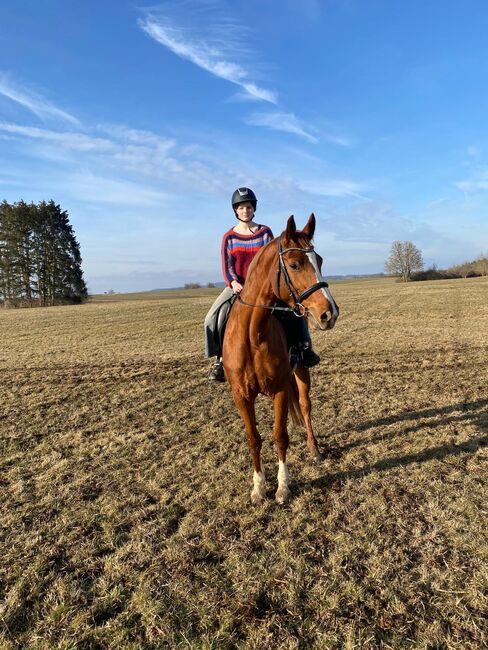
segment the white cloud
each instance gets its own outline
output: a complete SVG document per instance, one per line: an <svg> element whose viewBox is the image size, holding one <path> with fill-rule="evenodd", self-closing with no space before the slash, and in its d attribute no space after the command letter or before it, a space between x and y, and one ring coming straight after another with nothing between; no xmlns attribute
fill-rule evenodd
<svg viewBox="0 0 488 650"><path fill-rule="evenodd" d="M44 121L51 119L59 120L76 125L80 124L79 120L73 116L57 107L39 95L30 90L24 88L20 88L6 77L8 76L0 73L0 94L17 103L25 107Z"/></svg>
<svg viewBox="0 0 488 650"><path fill-rule="evenodd" d="M335 198L364 198L363 193L370 190L367 184L346 178L337 178L328 173L318 174L320 160L312 158L314 173L305 173L303 161L297 161L295 173L283 175L280 168L270 173L268 164L263 160L258 170L254 162L248 166L216 152L225 150L224 146L217 146L210 150L195 143L180 143L152 132L139 130L116 124L98 125L92 134L70 131L57 131L36 127L0 122L0 134L5 133L18 141L19 150L33 160L43 173L48 173L51 179L50 186L58 186L60 169L63 176L62 186L77 200L87 200L92 204L99 199L100 203L119 203L155 205L165 197L152 190L151 185L177 196L189 198L196 193L216 197L226 196L232 187L245 184L255 187L274 204L283 205L309 203L311 195L316 200ZM110 179L103 184L96 179ZM290 161L297 157L290 154ZM133 181L133 187L125 179Z"/></svg>
<svg viewBox="0 0 488 650"><path fill-rule="evenodd" d="M478 172L475 177L469 180L459 181L454 183L455 186L462 191L468 193L479 191L484 191L488 190L488 171Z"/></svg>
<svg viewBox="0 0 488 650"><path fill-rule="evenodd" d="M437 246L441 244L446 247L452 242L446 237L438 232L425 222L399 215L395 209L389 204L377 201L369 201L350 206L346 209L329 207L328 216L324 218L319 218L319 225L334 233L338 241L347 242L358 242L376 244L386 244L396 240L411 240L423 249L429 247L435 241Z"/></svg>
<svg viewBox="0 0 488 650"><path fill-rule="evenodd" d="M309 181L300 183L300 188L304 191L311 194L327 197L355 197L367 201L368 199L360 194L367 189L366 185L345 179L327 179L329 180Z"/></svg>
<svg viewBox="0 0 488 650"><path fill-rule="evenodd" d="M59 145L64 148L79 151L96 151L107 152L114 151L114 144L109 140L88 136L82 133L72 132L61 132L35 127L23 126L7 123L0 123L0 130L12 134L51 142Z"/></svg>
<svg viewBox="0 0 488 650"><path fill-rule="evenodd" d="M215 30L208 24L205 36L199 36L193 27L184 27L178 23L174 16L164 15L156 16L149 14L143 19L139 20L139 25L144 32L153 39L166 47L179 57L189 61L204 70L216 76L241 87L249 96L255 99L275 104L278 100L277 93L259 86L253 81L247 69L241 64L228 59L229 55L237 56L239 52L238 46L235 50L229 50L229 43L233 41L231 35L226 42L215 36Z"/></svg>
<svg viewBox="0 0 488 650"><path fill-rule="evenodd" d="M175 145L175 139L164 138L151 132L131 128L123 125L102 124L98 126L98 130L112 136L117 139L139 145L150 146L162 150L167 151Z"/></svg>
<svg viewBox="0 0 488 650"><path fill-rule="evenodd" d="M154 178L170 180L178 185L195 183L195 187L211 190L222 189L219 180L224 175L228 180L228 173L202 162L195 158L187 160L188 148L178 149L174 140L163 138L153 133L131 129L121 126L98 127L98 132L102 131L112 137L99 137L76 132L64 132L34 127L5 123L0 123L0 131L15 136L20 140L31 139L38 141L41 146L28 148L29 155L51 161L58 161L77 165L82 164L128 171ZM73 156L73 151L80 155Z"/></svg>
<svg viewBox="0 0 488 650"><path fill-rule="evenodd" d="M84 203L119 205L127 206L144 207L163 205L167 203L168 195L165 193L146 186L125 180L96 176L90 172L83 173L79 172L68 176L65 181L65 188L73 198Z"/></svg>
<svg viewBox="0 0 488 650"><path fill-rule="evenodd" d="M250 115L245 120L247 124L255 126L260 126L275 130L294 134L300 136L313 143L317 143L318 139L308 131L306 126L292 113L280 112L258 112Z"/></svg>
<svg viewBox="0 0 488 650"><path fill-rule="evenodd" d="M339 136L327 135L323 137L327 141L340 146L345 147L351 147L353 142L349 139L345 137Z"/></svg>

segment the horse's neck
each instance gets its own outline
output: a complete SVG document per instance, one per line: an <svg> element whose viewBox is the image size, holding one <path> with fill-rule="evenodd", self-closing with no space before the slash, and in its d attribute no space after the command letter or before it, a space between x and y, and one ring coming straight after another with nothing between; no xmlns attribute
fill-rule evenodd
<svg viewBox="0 0 488 650"><path fill-rule="evenodd" d="M253 268L252 273L248 275L242 295L243 300L254 305L272 306L276 299L273 289L271 277L272 277L272 270L277 263L273 260L275 256L269 255L262 259L263 263ZM270 309L260 308L249 309L249 306L247 316L255 323L262 322L268 320L271 314Z"/></svg>

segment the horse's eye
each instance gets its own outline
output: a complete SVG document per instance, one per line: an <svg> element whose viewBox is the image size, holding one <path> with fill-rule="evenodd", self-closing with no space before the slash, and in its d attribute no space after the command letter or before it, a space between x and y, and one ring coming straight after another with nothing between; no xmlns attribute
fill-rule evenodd
<svg viewBox="0 0 488 650"><path fill-rule="evenodd" d="M297 262L294 262L290 263L290 268L293 270L298 270L299 268L299 264Z"/></svg>

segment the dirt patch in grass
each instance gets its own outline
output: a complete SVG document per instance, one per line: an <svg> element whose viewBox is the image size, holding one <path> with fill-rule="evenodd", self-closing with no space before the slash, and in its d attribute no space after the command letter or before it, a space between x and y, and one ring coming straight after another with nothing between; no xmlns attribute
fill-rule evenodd
<svg viewBox="0 0 488 650"><path fill-rule="evenodd" d="M342 311L336 330L312 335L322 362L313 372L314 424L327 459L319 466L309 463L302 430L292 430L289 463L293 500L284 508L274 503L277 467L272 441L272 409L264 397L257 404L270 499L256 509L250 504L251 468L244 432L226 385L208 386L205 380L208 363L202 359L202 321L215 292L105 297L83 306L1 312L0 391L0 636L3 648L405 648L487 648L488 582L487 560L488 324L487 279L400 285L387 281L337 283L333 289Z"/></svg>

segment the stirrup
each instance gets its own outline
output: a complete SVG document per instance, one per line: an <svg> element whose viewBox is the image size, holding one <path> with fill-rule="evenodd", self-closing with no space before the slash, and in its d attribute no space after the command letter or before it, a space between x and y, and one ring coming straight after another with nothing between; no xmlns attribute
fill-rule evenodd
<svg viewBox="0 0 488 650"><path fill-rule="evenodd" d="M209 382L225 382L225 376L223 366L221 361L216 361L211 367L208 374L207 378Z"/></svg>

